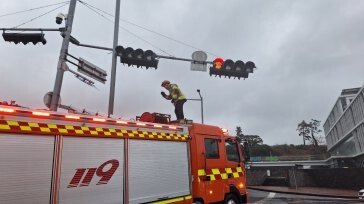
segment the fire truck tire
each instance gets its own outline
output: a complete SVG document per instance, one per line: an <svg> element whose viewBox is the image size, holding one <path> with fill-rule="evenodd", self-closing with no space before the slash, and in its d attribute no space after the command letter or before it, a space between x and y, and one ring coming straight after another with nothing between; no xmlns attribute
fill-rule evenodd
<svg viewBox="0 0 364 204"><path fill-rule="evenodd" d="M228 194L225 199L224 204L239 204L239 199L233 194Z"/></svg>
<svg viewBox="0 0 364 204"><path fill-rule="evenodd" d="M242 203L245 203L243 204L248 203L247 199L247 195L242 195L241 197Z"/></svg>

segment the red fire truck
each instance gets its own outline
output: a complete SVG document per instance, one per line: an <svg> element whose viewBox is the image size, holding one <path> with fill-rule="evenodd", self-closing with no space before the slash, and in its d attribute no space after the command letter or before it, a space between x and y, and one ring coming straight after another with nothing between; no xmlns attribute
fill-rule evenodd
<svg viewBox="0 0 364 204"><path fill-rule="evenodd" d="M217 202L234 203L243 203L247 201L245 161L240 143L233 137L228 135L226 131L216 126L193 123L186 124L170 123L168 117L144 114L135 121L87 115L54 112L42 110L34 110L26 108L0 105L0 204L44 203L60 204L141 203L213 203Z"/></svg>

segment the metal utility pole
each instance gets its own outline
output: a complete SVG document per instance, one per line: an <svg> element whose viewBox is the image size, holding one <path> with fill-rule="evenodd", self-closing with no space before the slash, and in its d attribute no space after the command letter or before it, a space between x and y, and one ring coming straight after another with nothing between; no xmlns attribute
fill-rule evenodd
<svg viewBox="0 0 364 204"><path fill-rule="evenodd" d="M108 116L113 115L114 103L115 88L116 72L117 54L115 49L118 44L119 23L120 13L120 0L116 0L115 20L114 29L114 40L113 44L112 63L111 73L110 90L109 99Z"/></svg>
<svg viewBox="0 0 364 204"><path fill-rule="evenodd" d="M50 110L55 111L57 111L59 103L60 94L63 80L64 70L63 66L65 66L66 54L67 54L69 45L72 28L73 21L76 5L77 0L71 0L67 17L65 24L66 24L65 30L64 32L65 36L63 40L58 63L57 70L56 78L52 97L50 106Z"/></svg>

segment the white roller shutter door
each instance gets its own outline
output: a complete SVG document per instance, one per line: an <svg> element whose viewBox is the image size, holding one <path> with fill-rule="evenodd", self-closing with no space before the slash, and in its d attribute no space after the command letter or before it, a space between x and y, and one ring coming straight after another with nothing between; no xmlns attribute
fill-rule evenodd
<svg viewBox="0 0 364 204"><path fill-rule="evenodd" d="M60 186L59 199L59 204L102 204L123 203L123 158L124 140L112 138L64 137L63 143ZM70 185L75 177L77 181ZM82 172L77 175L77 171Z"/></svg>
<svg viewBox="0 0 364 204"><path fill-rule="evenodd" d="M129 200L131 204L144 203L161 199L166 199L186 195L190 195L188 158L187 143L183 142L132 140L130 140L129 151Z"/></svg>
<svg viewBox="0 0 364 204"><path fill-rule="evenodd" d="M54 145L54 136L17 135L13 134L0 134L0 204L47 204L50 200L51 182Z"/></svg>

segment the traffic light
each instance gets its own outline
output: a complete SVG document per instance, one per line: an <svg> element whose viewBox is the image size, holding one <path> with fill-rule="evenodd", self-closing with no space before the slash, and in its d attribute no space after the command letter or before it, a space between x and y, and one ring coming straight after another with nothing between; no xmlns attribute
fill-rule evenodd
<svg viewBox="0 0 364 204"><path fill-rule="evenodd" d="M123 63L127 64L128 66L135 65L138 67L136 68L142 67L146 67L146 69L150 68L151 67L157 69L158 63L157 55L152 51L150 50L143 51L142 49L138 49L134 50L133 48L129 47L125 48L122 46L117 46L116 48L116 52L117 54L120 58L120 62Z"/></svg>
<svg viewBox="0 0 364 204"><path fill-rule="evenodd" d="M16 44L18 44L20 42L24 44L25 45L30 42L32 42L34 45L40 42L44 45L47 42L45 38L43 33L5 33L5 31L2 35L5 41L12 42L13 42Z"/></svg>
<svg viewBox="0 0 364 204"><path fill-rule="evenodd" d="M256 68L255 64L253 62L249 61L245 63L243 61L239 60L235 62L233 60L229 59L225 60L225 61L221 58L217 58L213 61L213 65L214 66L210 67L210 76L214 75L219 77L224 76L229 78L232 77L240 79L241 78L248 78L249 74L249 73L253 73L254 69L255 68Z"/></svg>

